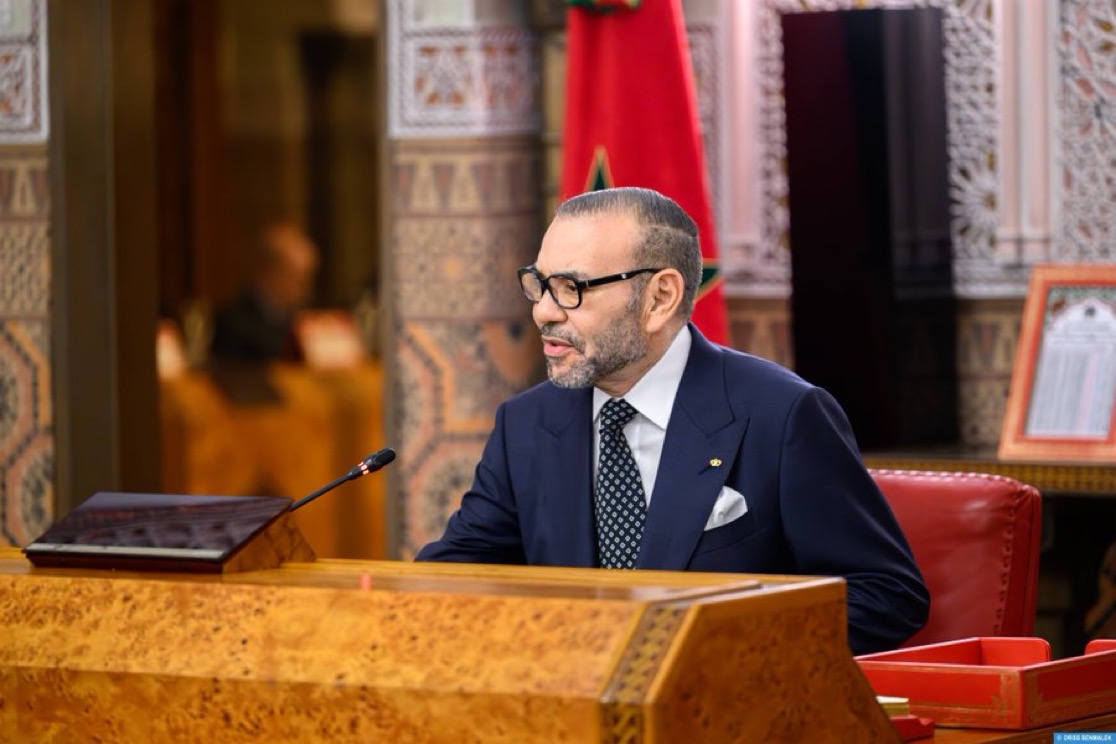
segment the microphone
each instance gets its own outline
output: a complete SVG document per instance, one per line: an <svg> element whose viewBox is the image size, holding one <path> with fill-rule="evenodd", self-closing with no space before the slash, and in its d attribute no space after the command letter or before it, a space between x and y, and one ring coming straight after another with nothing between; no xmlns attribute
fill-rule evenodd
<svg viewBox="0 0 1116 744"><path fill-rule="evenodd" d="M368 456L360 463L352 468L344 475L304 497L290 506L288 511L293 511L346 482L380 470L395 459L397 453L390 447L386 447Z"/></svg>

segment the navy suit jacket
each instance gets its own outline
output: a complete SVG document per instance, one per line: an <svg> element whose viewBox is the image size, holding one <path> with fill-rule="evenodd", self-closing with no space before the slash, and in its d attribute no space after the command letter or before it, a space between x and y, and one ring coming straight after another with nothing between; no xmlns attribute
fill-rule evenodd
<svg viewBox="0 0 1116 744"><path fill-rule="evenodd" d="M636 569L652 569L841 576L847 581L850 646L858 654L896 647L925 624L929 597L905 538L886 501L863 464L845 414L830 395L772 362L711 344L691 325L693 344L670 417ZM443 538L422 548L416 560L592 567L598 566L592 475L592 389L563 389L545 382L502 403L471 487L450 519ZM744 495L748 509L743 517L710 531L703 530L721 488L727 485Z"/></svg>

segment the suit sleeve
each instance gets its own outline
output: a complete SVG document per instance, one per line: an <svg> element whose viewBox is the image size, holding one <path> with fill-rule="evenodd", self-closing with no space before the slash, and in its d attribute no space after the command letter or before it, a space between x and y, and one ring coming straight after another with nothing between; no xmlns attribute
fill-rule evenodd
<svg viewBox="0 0 1116 744"><path fill-rule="evenodd" d="M495 425L487 443L481 460L476 468L472 487L464 494L460 506L451 516L441 538L423 547L416 556L417 561L526 564L515 501L508 469L506 425L506 403L497 409Z"/></svg>
<svg viewBox="0 0 1116 744"><path fill-rule="evenodd" d="M862 462L848 420L837 402L825 391L812 387L796 400L788 415L779 470L782 516L786 534L800 574L842 576L847 582L849 641L855 655L895 648L923 626L929 611L929 595L905 537L887 502Z"/></svg>

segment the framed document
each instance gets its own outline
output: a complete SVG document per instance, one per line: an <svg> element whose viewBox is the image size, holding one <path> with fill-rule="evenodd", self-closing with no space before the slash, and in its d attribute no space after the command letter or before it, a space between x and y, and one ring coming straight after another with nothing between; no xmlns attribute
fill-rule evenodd
<svg viewBox="0 0 1116 744"><path fill-rule="evenodd" d="M1006 460L1032 460L1116 463L1116 265L1042 265L1034 267L1024 309L1022 323L999 447L999 458Z"/></svg>

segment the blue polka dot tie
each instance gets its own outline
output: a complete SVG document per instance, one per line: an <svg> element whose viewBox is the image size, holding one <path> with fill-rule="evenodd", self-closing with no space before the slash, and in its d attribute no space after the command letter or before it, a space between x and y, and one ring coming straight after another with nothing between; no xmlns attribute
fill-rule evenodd
<svg viewBox="0 0 1116 744"><path fill-rule="evenodd" d="M603 407L600 416L600 451L597 476L595 509L600 563L603 568L633 568L638 555L646 516L646 504L640 475L630 448L622 430L636 413L635 409L623 399L610 399Z"/></svg>

